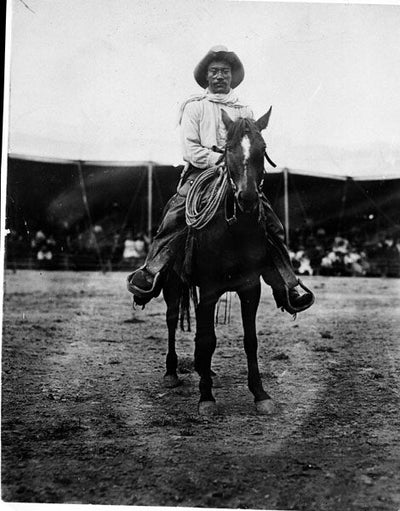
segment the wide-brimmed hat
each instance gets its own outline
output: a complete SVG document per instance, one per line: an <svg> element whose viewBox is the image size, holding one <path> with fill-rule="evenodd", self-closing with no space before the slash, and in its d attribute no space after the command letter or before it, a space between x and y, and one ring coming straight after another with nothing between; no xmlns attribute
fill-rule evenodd
<svg viewBox="0 0 400 511"><path fill-rule="evenodd" d="M238 86L242 81L244 77L244 69L242 64L236 53L229 51L227 47L220 45L211 48L209 51L196 67L194 71L194 77L196 81L202 88L208 88L208 83L206 78L208 67L212 61L219 60L227 61L231 67L232 76L231 87L234 88Z"/></svg>

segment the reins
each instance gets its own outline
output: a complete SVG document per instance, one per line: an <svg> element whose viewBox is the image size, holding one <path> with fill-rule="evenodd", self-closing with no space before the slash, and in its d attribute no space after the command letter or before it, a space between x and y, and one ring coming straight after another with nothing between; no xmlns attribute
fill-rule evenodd
<svg viewBox="0 0 400 511"><path fill-rule="evenodd" d="M269 164L274 168L278 167L277 166L271 159L267 153L265 149L264 154L264 155Z"/></svg>

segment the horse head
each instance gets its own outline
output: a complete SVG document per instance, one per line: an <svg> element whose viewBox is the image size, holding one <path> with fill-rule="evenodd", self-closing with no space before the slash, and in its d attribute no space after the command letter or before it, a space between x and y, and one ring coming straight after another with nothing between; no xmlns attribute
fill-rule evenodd
<svg viewBox="0 0 400 511"><path fill-rule="evenodd" d="M242 212L247 213L253 213L259 205L259 195L263 186L264 172L264 157L266 145L260 132L267 127L271 112L271 107L268 112L256 121L248 118L240 118L234 121L230 118L226 111L222 109L222 119L227 130L226 153L226 165L228 174L237 204Z"/></svg>

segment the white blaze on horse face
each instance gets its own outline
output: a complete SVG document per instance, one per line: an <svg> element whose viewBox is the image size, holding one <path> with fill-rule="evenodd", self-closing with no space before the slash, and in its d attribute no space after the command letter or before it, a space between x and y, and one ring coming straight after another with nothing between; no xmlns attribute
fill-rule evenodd
<svg viewBox="0 0 400 511"><path fill-rule="evenodd" d="M245 135L242 140L241 143L243 154L244 159L243 162L245 173L247 172L247 165L250 155L250 148L251 146L249 136Z"/></svg>

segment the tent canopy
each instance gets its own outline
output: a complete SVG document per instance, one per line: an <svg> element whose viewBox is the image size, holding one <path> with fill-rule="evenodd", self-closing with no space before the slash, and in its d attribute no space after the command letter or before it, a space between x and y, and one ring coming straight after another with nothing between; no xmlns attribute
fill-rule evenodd
<svg viewBox="0 0 400 511"><path fill-rule="evenodd" d="M120 226L143 231L147 229L149 213L153 229L158 225L165 204L175 191L182 168L145 161L137 162L104 162L45 159L11 154L8 161L7 192L7 227L22 232L47 229L52 231L78 229L89 220L94 223L112 215ZM332 233L345 232L354 225L371 230L386 230L399 232L400 178L374 179L351 178L344 176L326 176L291 170L287 172L288 179L286 188L282 170L268 172L263 189L278 215L284 222L285 212L285 199L289 204L289 216L288 221L291 231L301 230L304 226L323 227ZM152 199L149 209L149 191ZM153 173L149 181L149 168Z"/></svg>

